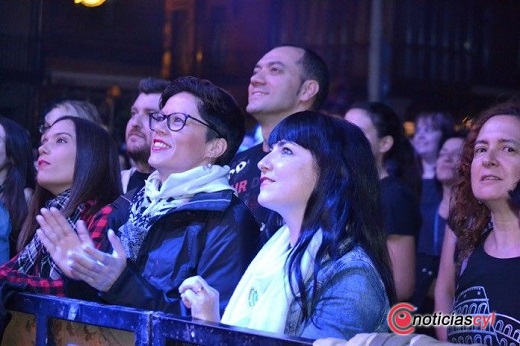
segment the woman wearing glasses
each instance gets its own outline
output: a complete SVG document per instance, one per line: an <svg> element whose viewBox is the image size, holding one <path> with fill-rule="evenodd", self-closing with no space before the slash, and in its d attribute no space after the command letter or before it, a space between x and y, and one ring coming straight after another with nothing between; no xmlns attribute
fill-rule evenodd
<svg viewBox="0 0 520 346"><path fill-rule="evenodd" d="M185 315L190 314L181 302L178 288L184 279L196 275L204 276L221 294L220 310L224 309L237 283L254 255L259 235L259 229L252 215L244 204L235 195L227 180L229 170L228 163L240 145L244 132L242 112L231 96L208 81L190 77L181 77L170 84L163 92L160 103L161 112L150 114L149 123L153 133L149 164L157 170L147 179L144 187L133 196L129 208L120 208L117 212L129 213L123 225L118 228L118 238L111 230L107 233L114 252L108 253L95 250L93 245L84 249L78 246L80 239L86 239L86 229L79 227L80 237L68 243L64 234L72 235L68 226L60 221L59 215L44 210L41 225L47 235L42 240L62 269L69 277L83 280L100 291L101 298L108 303ZM59 258L60 250L76 247L69 257ZM106 221L98 224L98 228L106 228Z"/></svg>

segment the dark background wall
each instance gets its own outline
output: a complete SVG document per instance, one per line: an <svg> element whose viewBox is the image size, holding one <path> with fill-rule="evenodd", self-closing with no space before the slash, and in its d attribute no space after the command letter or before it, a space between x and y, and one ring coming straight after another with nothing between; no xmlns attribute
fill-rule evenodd
<svg viewBox="0 0 520 346"><path fill-rule="evenodd" d="M343 112L352 102L366 98L369 69L370 22L372 1L362 0L110 0L98 8L89 8L74 4L72 0L0 0L0 113L17 120L29 129L34 137L42 108L51 100L58 98L78 98L90 100L100 108L105 120L116 136L120 139L139 78L150 76L169 78L189 74L207 78L231 91L243 107L246 103L248 79L255 63L269 48L281 43L293 43L309 46L323 56L329 65L333 77L331 94L327 106L330 111ZM405 119L412 119L415 112L422 107L445 108L461 118L476 113L498 98L505 98L520 92L520 2L513 0L388 0L383 2L381 57L381 99L393 105Z"/></svg>

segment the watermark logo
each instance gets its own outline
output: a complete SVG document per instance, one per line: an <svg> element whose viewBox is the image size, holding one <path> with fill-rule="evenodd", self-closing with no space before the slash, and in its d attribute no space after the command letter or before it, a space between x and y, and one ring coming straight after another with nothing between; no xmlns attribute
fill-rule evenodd
<svg viewBox="0 0 520 346"><path fill-rule="evenodd" d="M408 303L400 303L393 306L390 310L387 317L387 322L389 327L394 334L405 335L415 332L415 327L435 327L439 326L444 327L470 327L475 326L484 329L494 324L496 319L495 311L489 314L457 315L459 314L445 314L438 312L431 314L413 314L415 307Z"/></svg>

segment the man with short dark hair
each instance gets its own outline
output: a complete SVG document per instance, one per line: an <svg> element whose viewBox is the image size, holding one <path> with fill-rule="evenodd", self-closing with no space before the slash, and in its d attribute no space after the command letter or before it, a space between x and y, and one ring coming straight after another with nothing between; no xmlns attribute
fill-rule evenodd
<svg viewBox="0 0 520 346"><path fill-rule="evenodd" d="M169 83L168 81L154 78L148 78L140 80L138 90L139 93L131 108L131 116L127 123L125 133L126 151L135 166L121 172L123 190L125 193L135 188L142 188L146 179L154 169L148 163L148 159L150 155L152 132L149 126L148 114L159 110L159 102L161 94Z"/></svg>
<svg viewBox="0 0 520 346"><path fill-rule="evenodd" d="M248 89L248 104L246 109L258 122L261 127L264 142L237 154L231 164L230 183L255 216L261 227L263 240L267 240L283 223L281 217L270 210L259 205L257 199L259 192L259 185L260 171L257 166L258 162L266 155L269 150L267 140L272 130L278 123L291 114L306 110L314 110L319 108L327 98L329 83L329 74L325 62L312 50L296 46L284 45L275 48L266 53L255 66Z"/></svg>

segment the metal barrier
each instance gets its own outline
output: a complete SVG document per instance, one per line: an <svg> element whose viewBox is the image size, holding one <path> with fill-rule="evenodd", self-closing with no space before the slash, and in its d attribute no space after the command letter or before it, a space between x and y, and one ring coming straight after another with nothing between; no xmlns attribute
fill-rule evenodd
<svg viewBox="0 0 520 346"><path fill-rule="evenodd" d="M269 346L302 345L312 345L312 340L265 333L243 328L231 327L220 324L193 320L162 313L111 305L106 305L56 296L16 293L6 306L14 314L13 318L5 333L2 345L24 345L28 343L38 345L110 345L114 344L125 345L133 343L137 345L184 345L188 344L203 345L265 345ZM108 329L111 338L105 337Z"/></svg>
<svg viewBox="0 0 520 346"><path fill-rule="evenodd" d="M312 341L307 339L287 336L281 337L275 334L248 329L207 322L176 318L169 315L157 312L153 315L152 326L153 345L165 345L167 340L173 340L192 343L198 345L251 345L274 346L285 346L312 345Z"/></svg>

